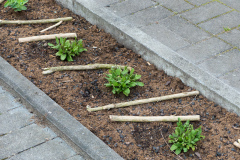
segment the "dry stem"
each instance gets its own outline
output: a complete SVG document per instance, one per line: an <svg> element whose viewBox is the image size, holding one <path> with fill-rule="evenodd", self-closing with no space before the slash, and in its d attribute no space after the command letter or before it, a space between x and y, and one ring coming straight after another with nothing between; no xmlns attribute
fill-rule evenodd
<svg viewBox="0 0 240 160"><path fill-rule="evenodd" d="M34 41L47 40L55 39L56 37L60 38L60 37L64 38L68 37L66 38L72 38L77 37L77 34L75 33L64 33L62 34L57 34L47 35L35 36L31 37L19 38L19 43L28 42Z"/></svg>
<svg viewBox="0 0 240 160"><path fill-rule="evenodd" d="M111 121L115 121L126 122L124 121L133 122L177 122L179 117L181 120L182 121L188 121L186 120L195 121L199 121L200 119L200 115L196 115L180 116L121 116L111 115L109 116Z"/></svg>
<svg viewBox="0 0 240 160"><path fill-rule="evenodd" d="M45 70L41 73L46 74L50 74L56 71L74 70L84 70L99 69L110 69L112 67L117 67L124 68L125 66L110 64L88 64L90 65L85 65L69 66L62 66L54 67L46 68L42 69ZM128 70L131 70L131 67L128 67Z"/></svg>
<svg viewBox="0 0 240 160"><path fill-rule="evenodd" d="M232 143L237 147L240 148L240 143L236 142Z"/></svg>
<svg viewBox="0 0 240 160"><path fill-rule="evenodd" d="M65 17L63 18L49 19L33 20L0 20L0 25L3 24L31 24L46 23L52 23L62 21L68 21L72 20L72 17Z"/></svg>
<svg viewBox="0 0 240 160"><path fill-rule="evenodd" d="M93 111L97 111L106 109L117 108L123 107L136 105L141 104L153 102L157 102L167 100L176 98L180 98L190 96L198 95L199 93L199 91L194 91L190 92L185 92L177 94L175 94L164 96L152 98L139 100L134 101L126 102L121 103L113 104L108 105L94 108L87 107L87 109L89 112Z"/></svg>
<svg viewBox="0 0 240 160"><path fill-rule="evenodd" d="M40 31L41 33L51 29L55 27L60 25L63 21L60 21L54 25L51 26L45 29Z"/></svg>
<svg viewBox="0 0 240 160"><path fill-rule="evenodd" d="M5 0L0 0L0 5L3 1Z"/></svg>

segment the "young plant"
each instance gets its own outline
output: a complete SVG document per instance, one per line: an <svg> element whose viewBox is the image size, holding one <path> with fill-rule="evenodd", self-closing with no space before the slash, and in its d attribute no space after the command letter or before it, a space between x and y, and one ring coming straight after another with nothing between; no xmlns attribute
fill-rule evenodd
<svg viewBox="0 0 240 160"><path fill-rule="evenodd" d="M87 51L87 49L83 48L82 40L77 41L75 37L75 40L70 42L70 41L65 38L60 37L60 41L56 36L56 41L57 45L55 47L53 44L49 43L48 44L51 48L56 49L59 51L56 54L56 56L60 56L60 59L63 60L67 59L67 61L73 61L72 57L76 55L79 55L80 52Z"/></svg>
<svg viewBox="0 0 240 160"><path fill-rule="evenodd" d="M106 74L107 77L105 77L108 81L110 83L103 84L107 87L113 87L113 91L112 89L113 94L118 94L122 92L123 92L124 95L128 96L130 93L130 88L136 86L136 85L140 86L144 86L145 85L141 82L137 82L137 80L141 78L141 75L135 74L133 74L134 70L133 67L130 72L129 74L129 71L126 66L123 70L120 68L112 67L109 71L110 74Z"/></svg>
<svg viewBox="0 0 240 160"><path fill-rule="evenodd" d="M192 124L188 124L191 122L189 120L183 125L179 117L178 119L177 126L174 133L171 135L169 135L170 141L169 139L169 143L173 143L173 144L170 149L171 151L175 151L175 152L177 155L181 153L182 149L185 152L187 152L191 147L194 152L196 144L199 140L206 138L200 133L202 133L201 126L198 128L194 130Z"/></svg>
<svg viewBox="0 0 240 160"><path fill-rule="evenodd" d="M9 6L9 7L13 8L15 12L25 10L27 9L26 6L23 6L29 1L27 0L7 0L7 1L4 5L5 8Z"/></svg>
<svg viewBox="0 0 240 160"><path fill-rule="evenodd" d="M223 30L227 32L231 31L231 28L227 27L222 27L225 29Z"/></svg>

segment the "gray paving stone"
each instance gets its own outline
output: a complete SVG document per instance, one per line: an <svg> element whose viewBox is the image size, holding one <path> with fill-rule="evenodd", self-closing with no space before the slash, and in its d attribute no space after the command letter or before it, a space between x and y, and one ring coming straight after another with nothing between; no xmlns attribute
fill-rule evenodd
<svg viewBox="0 0 240 160"><path fill-rule="evenodd" d="M232 9L218 2L212 2L194 9L183 13L180 15L187 19L193 22L194 23L199 23L203 21L222 14L232 10Z"/></svg>
<svg viewBox="0 0 240 160"><path fill-rule="evenodd" d="M185 39L171 31L166 28L166 27L159 24L151 24L153 25L142 27L143 28L139 28L144 32L151 36L165 45L169 47L174 50L176 50L184 47L190 45Z"/></svg>
<svg viewBox="0 0 240 160"><path fill-rule="evenodd" d="M7 112L7 111L17 107L23 106L21 104L17 102L17 100L8 92L3 93L5 94L0 94L0 113L2 113Z"/></svg>
<svg viewBox="0 0 240 160"><path fill-rule="evenodd" d="M223 15L222 15L211 20L203 23L199 24L200 27L212 33L213 34L217 34L224 31L224 27L231 27L229 28L237 27L240 23L240 13L236 11L234 11L227 14Z"/></svg>
<svg viewBox="0 0 240 160"><path fill-rule="evenodd" d="M0 85L0 94L5 94L6 92Z"/></svg>
<svg viewBox="0 0 240 160"><path fill-rule="evenodd" d="M137 27L145 26L151 23L158 21L167 17L171 15L173 15L173 13L163 7L159 5L157 6L151 7L130 15L124 17L123 19L127 20L128 22L132 23Z"/></svg>
<svg viewBox="0 0 240 160"><path fill-rule="evenodd" d="M117 2L119 2L119 0L96 0L97 3L101 6L105 6L113 4Z"/></svg>
<svg viewBox="0 0 240 160"><path fill-rule="evenodd" d="M240 1L238 0L220 0L220 1L233 8L239 11L240 11Z"/></svg>
<svg viewBox="0 0 240 160"><path fill-rule="evenodd" d="M219 35L219 37L231 44L239 48L240 48L240 31L236 29L232 30L228 32L226 32L224 33Z"/></svg>
<svg viewBox="0 0 240 160"><path fill-rule="evenodd" d="M69 146L60 138L55 138L55 139L48 141L42 144L25 151L10 158L9 160L66 160L66 159L75 155L76 155L75 151Z"/></svg>
<svg viewBox="0 0 240 160"><path fill-rule="evenodd" d="M201 62L198 66L204 70L217 77L219 77L226 73L234 70L235 69L240 68L240 62L239 64L240 55L240 51L236 49L235 49L233 50L232 50L223 54L217 56L213 58L207 60L202 63Z"/></svg>
<svg viewBox="0 0 240 160"><path fill-rule="evenodd" d="M30 118L34 115L30 113L29 114L28 110L22 107L19 107L0 115L0 135L2 135L14 130L19 129L30 124L34 122L34 120Z"/></svg>
<svg viewBox="0 0 240 160"><path fill-rule="evenodd" d="M179 35L187 40L191 43L195 43L202 40L207 38L211 36L210 35L199 28L191 24L180 17L176 16L172 16L174 17L167 18L161 21L159 21L159 24L163 25L173 32Z"/></svg>
<svg viewBox="0 0 240 160"><path fill-rule="evenodd" d="M171 10L174 12L180 12L193 8L194 6L190 4L183 0L156 0L154 1L159 2L160 5L162 5Z"/></svg>
<svg viewBox="0 0 240 160"><path fill-rule="evenodd" d="M187 59L191 62L196 64L197 63L204 60L214 56L231 48L232 48L230 45L222 41L217 38L211 38L209 39L196 44L188 46L184 48L177 51L180 55Z"/></svg>
<svg viewBox="0 0 240 160"><path fill-rule="evenodd" d="M107 8L112 11L117 15L121 17L123 17L132 13L134 13L143 9L147 8L156 4L156 3L152 2L154 1L148 0L124 0L126 1L122 1L118 3L114 4Z"/></svg>
<svg viewBox="0 0 240 160"><path fill-rule="evenodd" d="M35 124L32 124L21 129L13 131L13 132L6 135L0 137L0 159L3 159L12 155L17 154L17 153L25 150L35 146L46 141L47 139L51 139L55 137L56 137L55 133L53 132L48 128L42 128L39 126Z"/></svg>
<svg viewBox="0 0 240 160"><path fill-rule="evenodd" d="M196 5L198 6L206 3L211 1L213 0L188 0L191 4Z"/></svg>
<svg viewBox="0 0 240 160"><path fill-rule="evenodd" d="M84 158L83 158L79 155L75 155L77 156L74 156L70 158L66 159L69 160L84 160Z"/></svg>
<svg viewBox="0 0 240 160"><path fill-rule="evenodd" d="M240 91L240 75L239 77L240 73L240 69L237 69L237 70L230 72L219 78L221 80L228 84L228 85L233 87L235 89L239 91Z"/></svg>

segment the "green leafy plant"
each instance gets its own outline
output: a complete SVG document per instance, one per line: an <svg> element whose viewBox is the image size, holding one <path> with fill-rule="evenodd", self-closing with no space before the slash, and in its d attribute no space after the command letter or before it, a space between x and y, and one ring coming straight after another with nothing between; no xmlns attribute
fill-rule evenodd
<svg viewBox="0 0 240 160"><path fill-rule="evenodd" d="M53 44L49 43L48 44L51 48L56 49L59 51L56 54L56 56L60 56L60 59L63 60L67 59L67 61L73 61L72 57L76 55L79 55L80 52L87 51L87 49L83 48L82 40L79 40L77 41L76 37L74 41L65 40L67 39L65 38L60 37L60 41L56 36L56 41L57 45L55 47Z"/></svg>
<svg viewBox="0 0 240 160"><path fill-rule="evenodd" d="M191 147L193 151L195 150L196 142L200 141L200 140L205 138L206 137L200 134L202 133L201 126L198 128L194 130L193 127L193 125L189 124L190 122L189 120L183 125L179 117L177 124L177 126L174 133L171 135L169 135L170 141L169 139L169 143L173 143L173 144L170 149L171 151L175 151L175 152L177 155L181 153L182 149L185 152L187 152Z"/></svg>
<svg viewBox="0 0 240 160"><path fill-rule="evenodd" d="M26 6L23 6L29 1L27 0L7 0L7 1L4 5L5 8L9 6L9 7L13 8L15 12L25 10L27 9Z"/></svg>
<svg viewBox="0 0 240 160"><path fill-rule="evenodd" d="M113 94L118 94L122 92L123 92L124 95L128 96L130 93L130 88L132 87L139 86L143 86L145 85L141 82L139 82L135 81L141 78L141 75L135 74L133 74L134 70L133 67L130 72L129 74L129 71L126 66L124 69L113 67L109 70L109 72L111 74L106 74L107 77L105 77L108 81L110 83L103 84L107 87L113 87L113 91L112 89Z"/></svg>

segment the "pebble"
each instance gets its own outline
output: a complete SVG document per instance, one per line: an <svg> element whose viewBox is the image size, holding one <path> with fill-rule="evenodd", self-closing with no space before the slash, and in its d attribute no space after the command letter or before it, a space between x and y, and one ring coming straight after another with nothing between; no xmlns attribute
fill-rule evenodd
<svg viewBox="0 0 240 160"><path fill-rule="evenodd" d="M237 152L233 147L231 150L232 151Z"/></svg>
<svg viewBox="0 0 240 160"><path fill-rule="evenodd" d="M223 155L221 153L217 151L216 153L216 157L219 156Z"/></svg>
<svg viewBox="0 0 240 160"><path fill-rule="evenodd" d="M153 151L154 149L155 153L158 153L160 148L158 147L153 146Z"/></svg>

